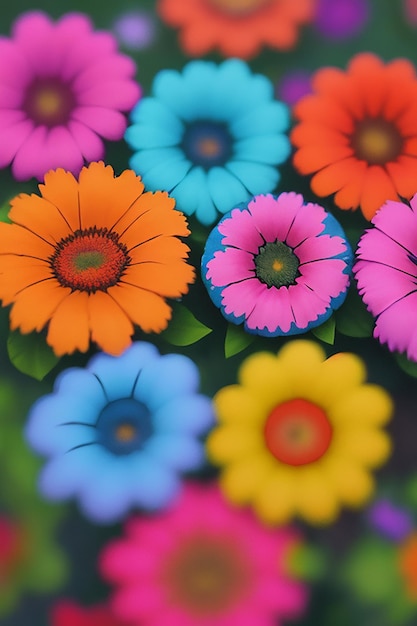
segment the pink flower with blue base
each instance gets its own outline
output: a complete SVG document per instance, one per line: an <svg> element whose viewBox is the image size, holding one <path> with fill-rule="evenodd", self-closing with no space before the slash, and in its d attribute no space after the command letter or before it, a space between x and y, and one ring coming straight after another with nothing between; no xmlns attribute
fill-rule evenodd
<svg viewBox="0 0 417 626"><path fill-rule="evenodd" d="M202 260L202 276L212 300L229 322L244 325L244 329L249 333L270 337L301 334L324 323L344 302L349 284L352 260L352 251L342 228L336 219L317 204L305 203L302 195L294 193L281 193L278 197L271 195L257 195L248 202L235 208L224 216L208 237Z"/></svg>

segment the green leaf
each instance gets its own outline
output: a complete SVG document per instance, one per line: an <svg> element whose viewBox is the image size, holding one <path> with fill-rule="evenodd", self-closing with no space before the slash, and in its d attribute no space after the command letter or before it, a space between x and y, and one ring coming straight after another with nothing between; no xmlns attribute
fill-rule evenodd
<svg viewBox="0 0 417 626"><path fill-rule="evenodd" d="M40 381L49 373L59 360L50 347L46 344L43 336L37 333L26 334L22 334L17 331L13 331L9 333L7 341L7 349L10 360L18 370Z"/></svg>
<svg viewBox="0 0 417 626"><path fill-rule="evenodd" d="M212 329L206 326L198 320L195 317L185 306L176 303L173 307L173 317L168 327L161 335L166 341L176 346L187 346L195 343L213 331Z"/></svg>
<svg viewBox="0 0 417 626"><path fill-rule="evenodd" d="M405 354L401 353L395 353L394 358L400 368L406 373L410 376L417 378L417 363L409 360Z"/></svg>
<svg viewBox="0 0 417 626"><path fill-rule="evenodd" d="M8 218L8 214L11 208L9 202L7 202L1 206L0 207L0 222L12 223L10 222L12 221Z"/></svg>
<svg viewBox="0 0 417 626"><path fill-rule="evenodd" d="M338 332L350 337L364 338L372 336L374 324L374 320L372 316L367 310L355 287L352 286L349 291L346 300L339 310L335 312L336 326Z"/></svg>
<svg viewBox="0 0 417 626"><path fill-rule="evenodd" d="M335 333L336 325L334 316L331 316L328 320L321 325L315 328L311 331L313 335L322 341L328 344L333 345L335 340Z"/></svg>
<svg viewBox="0 0 417 626"><path fill-rule="evenodd" d="M233 324L229 324L226 333L224 348L225 356L227 359L237 354L243 350L254 341L255 337L251 334L247 333L240 327Z"/></svg>

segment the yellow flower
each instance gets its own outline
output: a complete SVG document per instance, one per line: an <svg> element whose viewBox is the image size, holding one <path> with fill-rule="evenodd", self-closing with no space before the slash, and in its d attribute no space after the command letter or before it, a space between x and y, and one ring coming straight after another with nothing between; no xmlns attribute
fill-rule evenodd
<svg viewBox="0 0 417 626"><path fill-rule="evenodd" d="M330 523L336 518L342 505L358 507L364 504L372 494L374 485L370 470L383 464L391 452L390 438L380 428L392 417L393 403L388 393L378 385L366 383L366 371L363 361L352 353L339 353L327 358L320 346L312 341L296 340L287 343L276 355L265 352L253 354L243 362L239 372L239 383L222 388L214 397L219 424L208 438L208 453L211 460L222 467L220 482L226 498L239 505L251 504L264 523L284 524L296 515L316 524Z"/></svg>

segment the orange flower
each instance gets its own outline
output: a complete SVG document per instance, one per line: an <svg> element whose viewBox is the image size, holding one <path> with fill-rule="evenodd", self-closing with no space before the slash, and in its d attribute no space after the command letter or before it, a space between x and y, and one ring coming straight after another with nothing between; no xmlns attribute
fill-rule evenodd
<svg viewBox="0 0 417 626"><path fill-rule="evenodd" d="M172 26L181 28L180 41L185 52L191 56L202 56L216 48L226 57L233 56L249 58L259 53L263 44L276 49L286 50L292 48L297 42L299 25L312 19L316 0L158 0L157 10L161 18Z"/></svg>
<svg viewBox="0 0 417 626"><path fill-rule="evenodd" d="M386 200L398 200L398 195L410 199L417 190L417 79L414 67L407 59L397 59L385 64L374 54L362 53L353 58L346 72L336 68L324 68L315 73L312 84L314 93L303 98L295 105L293 112L299 122L291 132L291 141L297 148L294 157L294 166L302 174L314 174L310 184L312 189L319 197L334 194L334 202L341 209L360 209L369 221Z"/></svg>
<svg viewBox="0 0 417 626"><path fill-rule="evenodd" d="M61 169L45 174L45 184L38 186L42 196L22 194L12 200L9 215L12 224L0 223L0 297L4 305L13 304L10 313L11 328L27 333L47 327L47 342L58 356L78 350L86 352L92 339L105 352L117 355L130 345L135 323L145 332L161 332L167 325L172 311L164 298L178 298L188 291L188 284L194 281L194 269L186 261L189 248L176 237L190 234L184 216L174 208L175 202L166 192L145 193L141 178L128 169L116 178L111 167L98 162L83 168L77 181L72 174Z"/></svg>

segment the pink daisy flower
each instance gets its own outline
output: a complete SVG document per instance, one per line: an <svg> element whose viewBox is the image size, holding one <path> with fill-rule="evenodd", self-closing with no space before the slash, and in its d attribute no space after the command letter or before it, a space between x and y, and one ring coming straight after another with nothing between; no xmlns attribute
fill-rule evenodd
<svg viewBox="0 0 417 626"><path fill-rule="evenodd" d="M115 39L109 32L92 32L92 24L87 16L74 13L66 14L55 23L42 11L24 13L13 24L11 38L0 37L0 161L0 169L11 165L13 176L18 180L27 180L34 176L40 180L48 170L60 167L78 174L85 162L100 160L104 155L103 140L121 140L128 123L122 111L130 111L140 97L141 89L133 79L136 69L134 61L117 52Z"/></svg>
<svg viewBox="0 0 417 626"><path fill-rule="evenodd" d="M417 193L408 204L395 201L387 201L375 215L371 221L374 227L366 230L360 239L356 255L358 260L353 269L357 280L359 292L372 315L377 319L373 335L382 343L387 344L390 351L406 352L409 359L417 362L417 328L415 322L415 315L417 308Z"/></svg>
<svg viewBox="0 0 417 626"><path fill-rule="evenodd" d="M208 237L202 260L202 276L211 298L227 320L235 324L243 324L248 333L271 337L304 333L326 321L335 309L339 308L345 299L350 278L352 255L350 246L339 223L319 205L305 202L302 195L294 193L282 193L277 197L270 195L256 195L249 203L241 205L225 215Z"/></svg>
<svg viewBox="0 0 417 626"><path fill-rule="evenodd" d="M102 552L101 569L106 578L119 586L114 595L112 604L114 611L121 619L145 626L197 626L274 626L282 623L281 619L298 617L306 606L306 590L303 584L291 578L286 567L290 551L297 546L300 540L293 530L283 528L275 530L261 526L249 512L235 509L225 502L216 486L188 484L172 508L153 518L134 517L127 522L125 538L110 543Z"/></svg>

